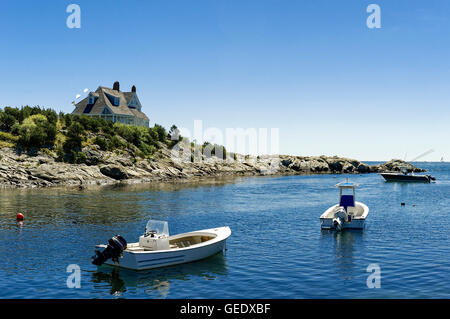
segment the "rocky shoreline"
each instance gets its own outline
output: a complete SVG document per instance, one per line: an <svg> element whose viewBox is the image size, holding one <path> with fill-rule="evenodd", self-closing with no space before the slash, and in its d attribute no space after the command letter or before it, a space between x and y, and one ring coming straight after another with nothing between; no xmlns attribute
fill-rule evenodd
<svg viewBox="0 0 450 319"><path fill-rule="evenodd" d="M137 158L132 154L125 152L110 152L102 151L95 145L91 145L82 149L86 156L86 164L73 164L58 162L57 156L49 152L38 152L34 154L21 153L17 149L6 147L0 149L0 188L30 188L64 186L87 187L91 185L133 184L140 183L165 182L185 182L212 177L275 175L337 174L348 173L360 174L388 171L399 171L399 166L406 165L410 171L421 172L426 171L399 160L394 160L378 165L371 165L352 159L326 156L314 157L279 155L281 156L246 156L235 154L232 159L222 160L216 157L206 157L202 155L198 159L185 161L173 156L171 150L164 146L150 159Z"/></svg>

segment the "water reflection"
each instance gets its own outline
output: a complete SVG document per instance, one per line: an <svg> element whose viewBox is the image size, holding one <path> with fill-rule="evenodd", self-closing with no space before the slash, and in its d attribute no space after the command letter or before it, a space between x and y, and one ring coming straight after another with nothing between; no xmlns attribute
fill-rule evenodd
<svg viewBox="0 0 450 319"><path fill-rule="evenodd" d="M138 288L143 290L147 294L154 298L166 298L169 294L171 285L176 281L189 281L193 276L203 278L207 280L214 280L228 273L225 256L222 252L206 259L194 262L173 266L143 271L135 271L122 268L105 265L98 267L97 271L92 274L92 282L97 283L105 283L109 285L110 294L114 296L119 296L131 288Z"/></svg>
<svg viewBox="0 0 450 319"><path fill-rule="evenodd" d="M363 239L363 230L357 230L347 229L344 231L338 232L334 231L324 230L321 231L321 240L329 244L331 239L334 246L335 254L335 268L338 273L338 275L346 280L350 279L355 272L355 267L359 268L359 266L355 265L354 254L354 247L358 245Z"/></svg>
<svg viewBox="0 0 450 319"><path fill-rule="evenodd" d="M190 200L191 189L201 188L203 196L207 197L211 192L216 191L216 187L239 181L239 178L211 178L196 182L168 183L161 183L126 185L88 186L84 189L72 188L22 189L0 189L0 216L5 218L0 219L0 229L7 226L7 220L14 218L18 210L23 211L25 217L37 228L40 223L47 224L56 224L61 221L69 222L75 224L111 225L115 222L120 222L135 219L146 219L150 215L158 218L161 212L170 211L176 213L182 213L185 208L186 202Z"/></svg>

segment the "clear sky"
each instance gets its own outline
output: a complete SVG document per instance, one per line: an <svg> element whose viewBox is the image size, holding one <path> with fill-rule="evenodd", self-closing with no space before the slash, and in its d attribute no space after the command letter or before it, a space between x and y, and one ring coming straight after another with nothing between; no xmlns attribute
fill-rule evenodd
<svg viewBox="0 0 450 319"><path fill-rule="evenodd" d="M72 111L71 101L86 88L94 90L100 85L112 87L113 81L120 81L122 90L128 90L134 84L143 107L151 122L169 127L173 124L192 129L194 120L203 120L203 127L232 128L279 128L280 153L298 155L340 155L365 160L388 160L392 158L412 158L430 149L435 151L422 160L450 159L450 1L414 1L410 0L380 1L223 0L115 1L106 0L72 1L51 0L29 1L1 0L0 5L0 68L0 106L40 105L68 112ZM381 9L381 29L369 29L366 25L367 5L377 3ZM71 2L81 6L81 29L68 29L66 8Z"/></svg>

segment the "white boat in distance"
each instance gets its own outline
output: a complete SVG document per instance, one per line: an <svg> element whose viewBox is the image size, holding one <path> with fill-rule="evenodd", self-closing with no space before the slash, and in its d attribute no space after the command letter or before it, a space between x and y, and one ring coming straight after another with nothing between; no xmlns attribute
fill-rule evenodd
<svg viewBox="0 0 450 319"><path fill-rule="evenodd" d="M343 182L336 185L334 185L340 189L339 198L339 203L327 209L320 217L322 229L334 229L338 231L345 229L363 229L365 220L367 217L370 209L363 203L355 201L355 188L359 185L349 182ZM347 195L342 192L348 190L352 190L354 194Z"/></svg>
<svg viewBox="0 0 450 319"><path fill-rule="evenodd" d="M93 264L98 265L104 264L121 267L134 270L143 270L173 265L195 261L209 257L225 249L226 239L232 234L229 226L201 230L169 236L168 223L165 221L150 220L147 224L145 234L139 237L139 242L129 244L119 235L113 237L108 241L108 245L96 245L102 250L96 250L96 256L93 257Z"/></svg>

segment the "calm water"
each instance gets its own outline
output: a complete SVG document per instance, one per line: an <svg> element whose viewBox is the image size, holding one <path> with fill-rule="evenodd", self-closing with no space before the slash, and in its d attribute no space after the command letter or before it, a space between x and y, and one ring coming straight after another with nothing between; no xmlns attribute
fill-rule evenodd
<svg viewBox="0 0 450 319"><path fill-rule="evenodd" d="M385 183L381 176L374 174L348 177L361 185L357 194L358 200L367 204L371 210L364 231L347 231L340 233L321 231L319 217L325 209L336 203L338 194L333 185L348 176L342 175L243 178L227 183L157 187L146 186L89 190L0 190L0 298L303 298L450 298L450 163L420 163L421 167L427 168L439 180L432 184L413 184ZM228 251L199 262L140 272L117 270L107 266L98 268L89 263L95 244L104 243L117 232L131 242L136 241L149 218L167 220L172 234L206 228L229 225L233 233L227 243ZM368 264L377 263L381 269L381 289L369 289L366 285ZM69 289L66 285L68 264L79 264L82 272L80 289ZM25 224L20 228L14 220L18 208L25 213Z"/></svg>

